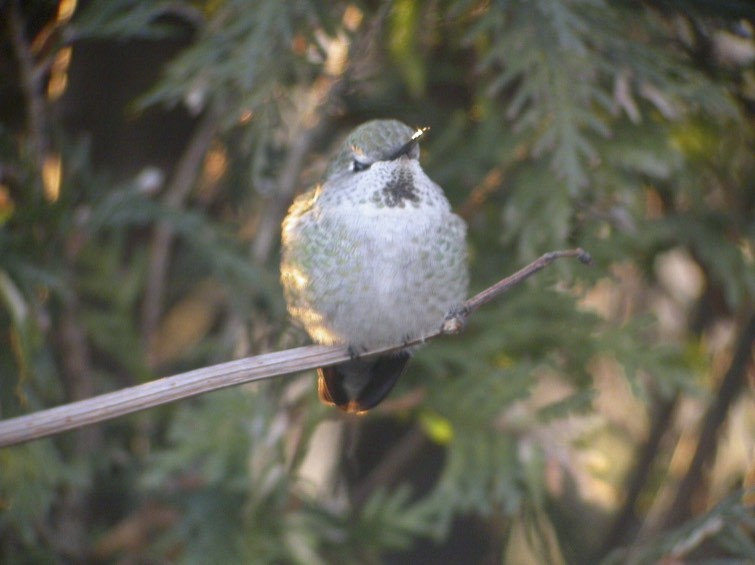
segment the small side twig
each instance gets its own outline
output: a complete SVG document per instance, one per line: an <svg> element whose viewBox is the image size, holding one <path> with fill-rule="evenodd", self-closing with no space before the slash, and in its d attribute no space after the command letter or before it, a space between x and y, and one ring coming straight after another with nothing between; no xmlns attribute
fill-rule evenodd
<svg viewBox="0 0 755 565"><path fill-rule="evenodd" d="M308 346L251 357L194 370L23 416L0 421L0 447L16 444L78 428L167 403L223 388L339 363L352 359L349 349L341 345L328 346ZM590 255L581 249L547 253L522 269L466 301L459 310L451 313L437 330L409 342L367 351L364 356L384 353L423 343L442 335L459 333L473 312L560 258L575 257L584 263L589 263Z"/></svg>
<svg viewBox="0 0 755 565"><path fill-rule="evenodd" d="M590 254L581 248L571 250L555 251L547 253L510 276L505 278L466 301L459 310L448 315L441 328L442 334L453 334L458 333L465 327L468 317L482 306L495 299L534 274L545 268L560 258L575 257L584 264L590 264L592 260Z"/></svg>

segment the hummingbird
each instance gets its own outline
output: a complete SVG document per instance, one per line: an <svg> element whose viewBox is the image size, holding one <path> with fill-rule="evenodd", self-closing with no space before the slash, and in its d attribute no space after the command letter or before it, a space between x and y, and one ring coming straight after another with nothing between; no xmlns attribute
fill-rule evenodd
<svg viewBox="0 0 755 565"><path fill-rule="evenodd" d="M411 348L377 356L359 357L359 353L374 348L406 343L438 328L447 314L462 303L467 294L468 278L465 222L454 213L441 187L428 177L419 163L419 142L427 129L414 130L396 119L373 120L360 125L347 136L329 162L322 182L294 200L282 225L281 280L290 316L319 344L346 344L353 358L340 364L318 369L318 394L321 401L352 413L362 413L377 405L386 397L404 371L412 352Z"/></svg>

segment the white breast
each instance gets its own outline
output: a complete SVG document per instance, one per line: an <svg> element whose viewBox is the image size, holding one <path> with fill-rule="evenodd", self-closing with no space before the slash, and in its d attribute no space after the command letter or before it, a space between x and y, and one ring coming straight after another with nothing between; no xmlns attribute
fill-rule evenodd
<svg viewBox="0 0 755 565"><path fill-rule="evenodd" d="M408 200L401 206L377 206L372 196L382 185L367 177L371 184L364 186L354 185L339 193L317 202L302 221L288 226L288 230L299 230L284 251L284 264L294 264L305 279L300 291L287 293L291 312L318 343L347 343L357 346L372 347L397 343L409 338L420 336L437 327L447 312L464 300L467 288L467 275L464 222L451 212L442 190L426 176L415 160L405 164L410 168L419 197L417 202ZM317 258L295 249L302 238L317 247ZM377 167L376 174L384 173Z"/></svg>

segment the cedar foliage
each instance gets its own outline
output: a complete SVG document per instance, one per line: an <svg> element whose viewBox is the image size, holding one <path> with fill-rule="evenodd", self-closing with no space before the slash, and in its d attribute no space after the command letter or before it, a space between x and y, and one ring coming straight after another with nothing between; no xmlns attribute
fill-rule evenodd
<svg viewBox="0 0 755 565"><path fill-rule="evenodd" d="M580 245L593 253L594 268L560 264L474 316L465 334L424 347L388 402L366 417L351 420L317 404L310 374L216 393L63 435L0 450L0 560L6 563L87 562L273 563L424 562L568 563L741 562L754 560L752 389L746 386L755 327L754 9L746 0L641 2L589 0L398 0L394 2L90 0L68 17L54 1L3 2L0 153L0 416L10 417L199 366L306 342L289 327L277 279L279 223L295 193L316 182L329 152L345 131L368 118L391 117L432 129L423 145L423 166L469 223L472 286L481 289L547 250Z"/></svg>

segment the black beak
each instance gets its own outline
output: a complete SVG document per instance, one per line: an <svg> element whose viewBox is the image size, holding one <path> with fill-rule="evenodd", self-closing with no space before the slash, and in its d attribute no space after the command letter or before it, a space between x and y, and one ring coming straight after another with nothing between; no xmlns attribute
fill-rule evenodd
<svg viewBox="0 0 755 565"><path fill-rule="evenodd" d="M397 159L402 156L408 155L430 128L428 127L418 129L410 140L388 155L386 159L387 161L391 161Z"/></svg>

